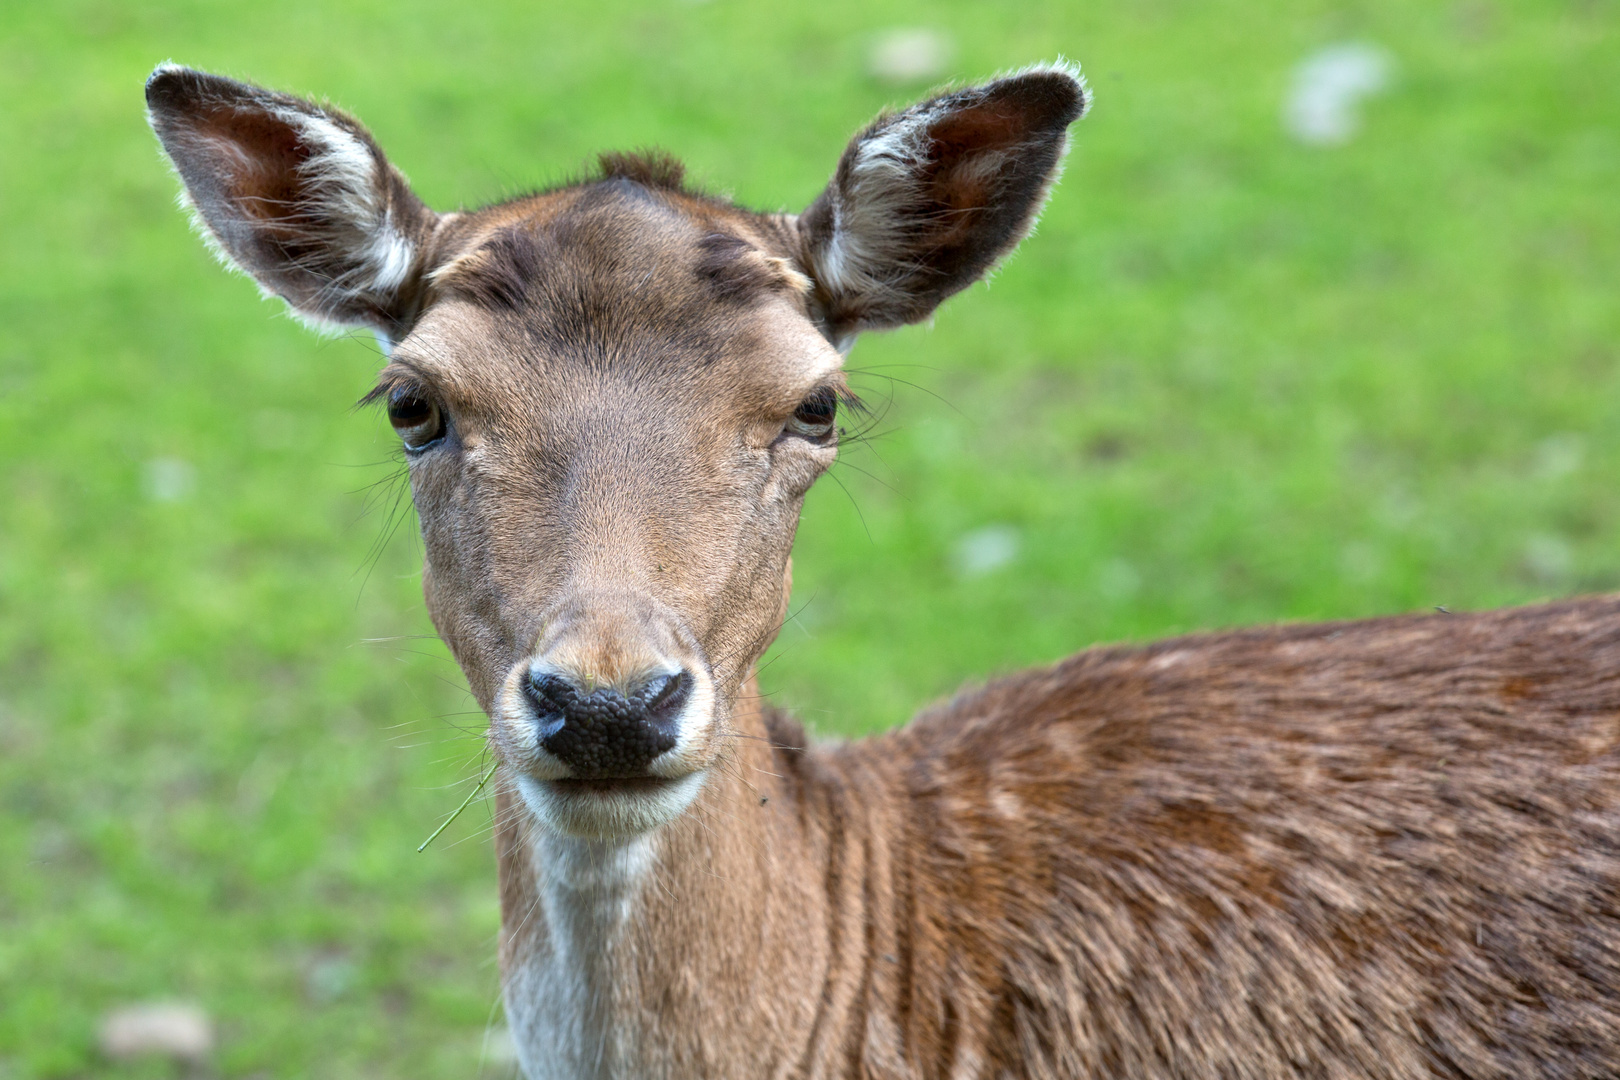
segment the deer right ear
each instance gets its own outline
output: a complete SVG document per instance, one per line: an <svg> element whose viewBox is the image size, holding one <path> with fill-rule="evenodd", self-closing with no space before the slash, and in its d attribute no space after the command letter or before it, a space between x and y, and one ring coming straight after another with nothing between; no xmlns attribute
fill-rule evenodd
<svg viewBox="0 0 1620 1080"><path fill-rule="evenodd" d="M798 219L807 270L814 282L829 336L843 348L859 330L885 328L925 319L944 299L977 280L1030 231L1067 148L1067 128L1087 110L1088 93L1077 66L1061 63L1031 68L981 86L956 91L879 118L849 144L827 189Z"/></svg>
<svg viewBox="0 0 1620 1080"><path fill-rule="evenodd" d="M418 311L423 275L423 251L437 220L385 158L365 129L342 113L236 81L172 65L158 67L145 85L149 120L185 186L186 195L208 237L227 260L252 276L264 291L283 297L297 314L312 322L368 326L391 341L406 334Z"/></svg>

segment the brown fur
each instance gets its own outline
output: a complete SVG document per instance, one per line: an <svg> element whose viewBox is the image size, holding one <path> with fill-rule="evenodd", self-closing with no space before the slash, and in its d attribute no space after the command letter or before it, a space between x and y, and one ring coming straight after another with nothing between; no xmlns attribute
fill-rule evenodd
<svg viewBox="0 0 1620 1080"><path fill-rule="evenodd" d="M827 191L803 216L755 214L688 191L671 160L610 155L594 180L467 214L397 213L404 184L356 124L307 103L178 68L159 72L149 90L154 124L224 252L308 315L373 326L396 344L375 396L434 405L443 427L411 453L429 609L491 719L503 922L500 951L507 1013L530 1077L950 1078L1613 1077L1620 1073L1620 599L1593 599L1505 612L1254 630L1086 653L964 695L892 733L852 745L809 747L794 722L761 704L751 674L786 610L791 544L804 491L832 461L836 442L798 414L842 385L837 351L859 330L922 317L1011 248L1034 221L1085 95L1072 70L1027 72L883 117L849 146ZM541 671L617 688L677 667L696 679L678 745L639 774L580 781L538 749L530 686ZM325 213L315 259L277 262L286 228ZM255 210L260 190L283 193L268 219ZM338 288L307 277L324 265L341 267Z"/></svg>
<svg viewBox="0 0 1620 1080"><path fill-rule="evenodd" d="M663 1075L913 1077L1611 1077L1620 1074L1620 807L1620 599L1602 598L1502 612L1262 629L1095 651L967 693L896 732L848 746L806 749L791 720L762 711L737 722L771 741L740 743L735 765L666 836L659 885L641 896L638 963L612 969L618 1009L662 1050ZM504 967L519 967L545 934L525 913L543 906L519 867L526 821L503 791ZM723 943L747 942L749 956L727 955Z"/></svg>

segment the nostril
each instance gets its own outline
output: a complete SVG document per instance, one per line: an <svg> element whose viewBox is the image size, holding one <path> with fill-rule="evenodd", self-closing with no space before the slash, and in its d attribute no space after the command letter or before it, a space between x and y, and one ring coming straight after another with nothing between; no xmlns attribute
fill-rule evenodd
<svg viewBox="0 0 1620 1080"><path fill-rule="evenodd" d="M578 691L565 679L553 673L527 679L523 689L535 710L536 716L537 736L542 742L558 731L564 726L569 709L578 699Z"/></svg>
<svg viewBox="0 0 1620 1080"><path fill-rule="evenodd" d="M644 700L646 713L649 721L662 728L671 727L690 697L694 681L690 671L683 670L677 673L659 676L649 682L637 696Z"/></svg>
<svg viewBox="0 0 1620 1080"><path fill-rule="evenodd" d="M564 701L577 696L577 691L567 679L555 674L548 673L541 675L531 675L526 688L531 697L543 698L547 703L560 707Z"/></svg>

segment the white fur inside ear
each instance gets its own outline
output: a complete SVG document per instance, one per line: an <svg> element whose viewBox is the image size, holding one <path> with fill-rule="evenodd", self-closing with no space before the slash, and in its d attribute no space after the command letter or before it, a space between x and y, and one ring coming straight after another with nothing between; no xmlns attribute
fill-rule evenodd
<svg viewBox="0 0 1620 1080"><path fill-rule="evenodd" d="M415 316L411 287L420 271L424 246L438 218L420 202L359 124L336 110L167 63L156 71L147 86L148 118L181 182L184 204L211 249L228 265L249 275L265 295L283 299L294 317L322 332L363 325L395 334Z"/></svg>
<svg viewBox="0 0 1620 1080"><path fill-rule="evenodd" d="M342 225L351 246L352 269L325 284L322 293L335 307L350 297L389 294L405 281L417 257L416 245L396 228L388 208L381 163L364 142L326 117L291 109L279 109L276 116L297 130L301 141L314 151L300 168L320 217Z"/></svg>
<svg viewBox="0 0 1620 1080"><path fill-rule="evenodd" d="M917 272L915 230L919 209L926 206L927 196L923 189L925 166L932 149L931 131L957 109L965 107L960 97L953 104L948 96L911 107L891 117L855 146L847 170L827 191L832 223L827 239L807 252L814 276L835 297L860 298L863 308L882 310L900 299ZM1060 56L1056 62L1032 65L997 77L983 88L987 90L1004 81L1052 74L1072 82L1080 98L1080 116L1089 108L1090 95L1079 65ZM1017 151L984 149L955 165L957 180L969 183L994 176ZM1027 232L1061 170L1068 143L1066 132L1056 136L1059 141L1057 159L1035 200Z"/></svg>
<svg viewBox="0 0 1620 1080"><path fill-rule="evenodd" d="M945 114L944 108L905 112L884 130L858 145L846 187L835 191L832 203L833 223L830 240L811 255L816 276L832 293L881 297L894 289L894 281L905 270L898 256L904 249L902 231L906 221L905 211L920 199L919 163L927 158L930 128Z"/></svg>

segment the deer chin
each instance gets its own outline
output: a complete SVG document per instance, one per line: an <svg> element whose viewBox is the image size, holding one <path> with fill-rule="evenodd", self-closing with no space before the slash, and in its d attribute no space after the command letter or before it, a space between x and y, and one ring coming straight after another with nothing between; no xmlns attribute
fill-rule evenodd
<svg viewBox="0 0 1620 1080"><path fill-rule="evenodd" d="M602 779L541 779L523 772L517 775L514 782L523 801L542 827L556 834L577 839L597 840L626 839L651 832L683 815L697 797L708 775L704 768L673 779L655 776Z"/></svg>

